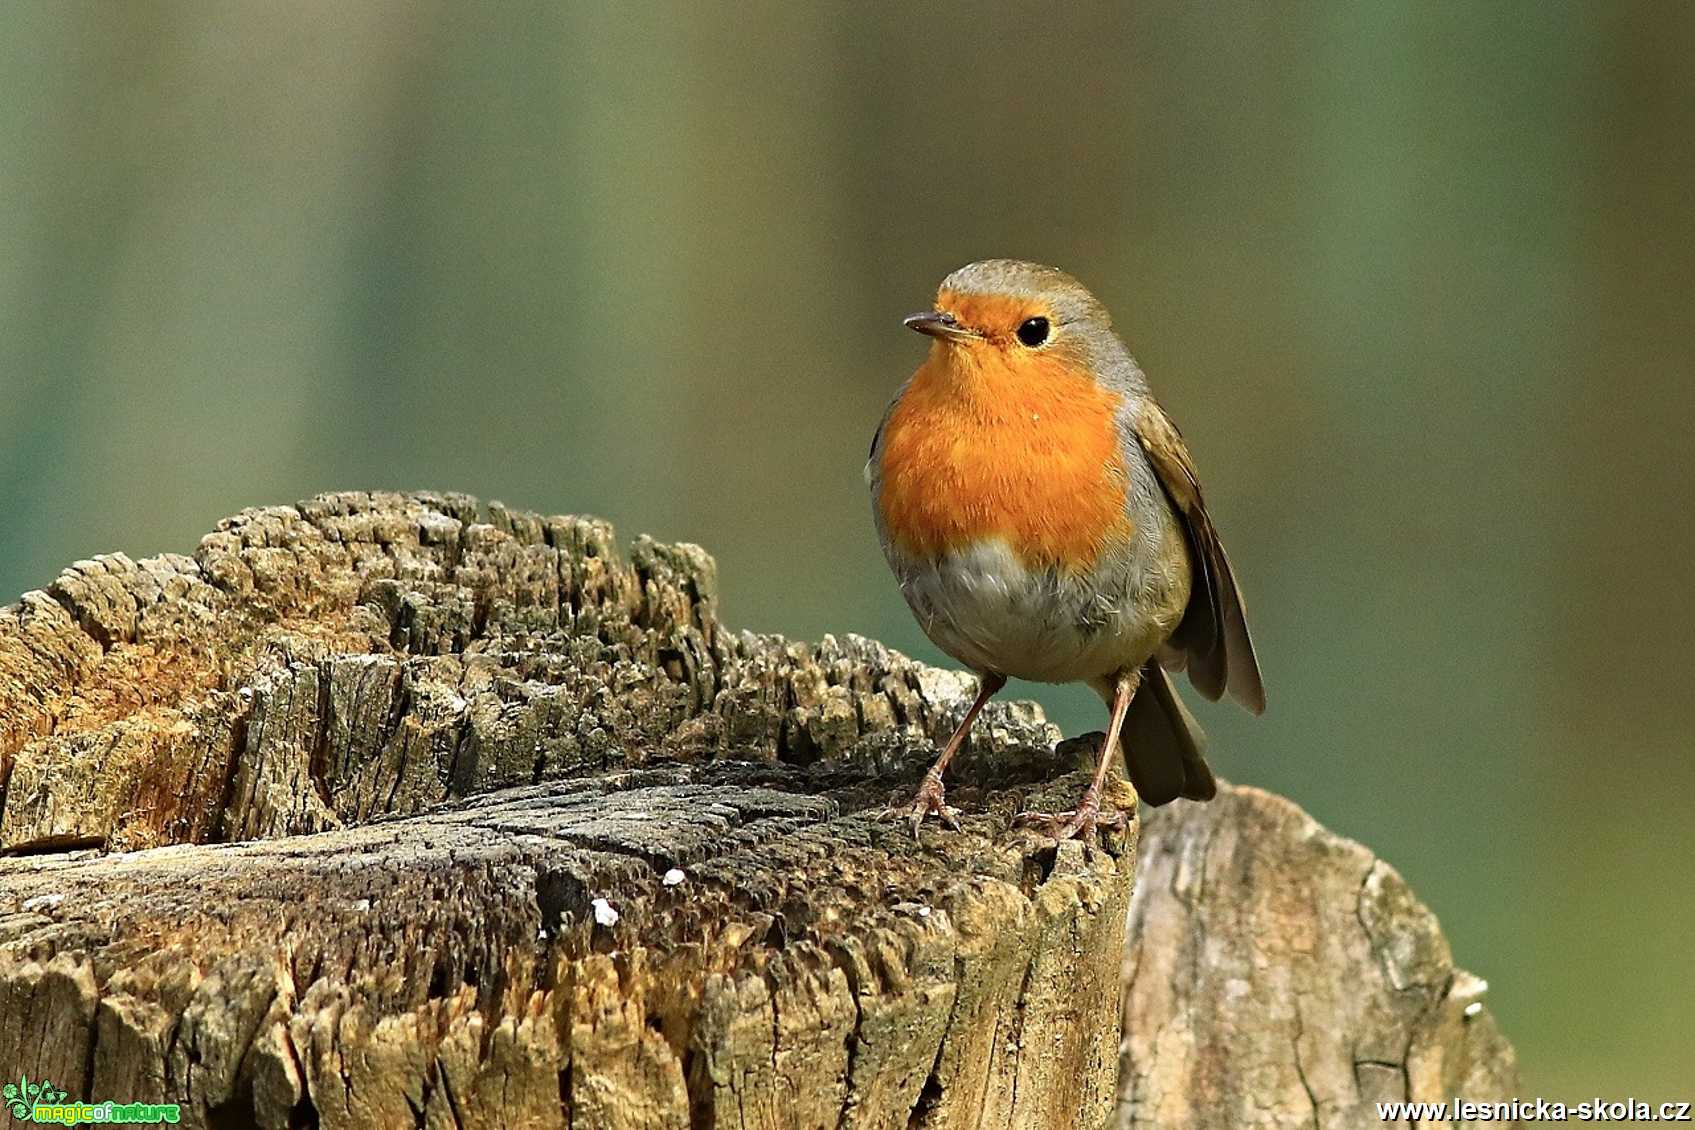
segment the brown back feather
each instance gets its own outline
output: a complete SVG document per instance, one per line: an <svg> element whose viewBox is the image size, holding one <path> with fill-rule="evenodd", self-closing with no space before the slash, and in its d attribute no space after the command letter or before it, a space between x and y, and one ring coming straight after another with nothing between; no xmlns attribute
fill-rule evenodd
<svg viewBox="0 0 1695 1130"><path fill-rule="evenodd" d="M1194 685L1209 700L1217 701L1225 691L1256 715L1265 709L1265 693L1240 592L1221 541L1207 513L1193 462L1178 429L1150 397L1144 401L1135 421L1136 434L1187 533L1194 576L1189 606L1167 646L1180 655Z"/></svg>

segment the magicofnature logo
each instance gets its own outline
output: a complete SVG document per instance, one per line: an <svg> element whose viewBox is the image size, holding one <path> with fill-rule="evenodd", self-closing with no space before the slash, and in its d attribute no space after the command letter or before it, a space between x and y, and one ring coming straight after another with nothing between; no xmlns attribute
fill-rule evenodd
<svg viewBox="0 0 1695 1130"><path fill-rule="evenodd" d="M45 1080L32 1082L25 1073L16 1084L9 1082L0 1087L0 1098L8 1106L13 1117L20 1121L68 1126L87 1124L140 1124L179 1123L181 1115L180 1104L119 1103L108 1100L100 1103L66 1102L67 1093Z"/></svg>

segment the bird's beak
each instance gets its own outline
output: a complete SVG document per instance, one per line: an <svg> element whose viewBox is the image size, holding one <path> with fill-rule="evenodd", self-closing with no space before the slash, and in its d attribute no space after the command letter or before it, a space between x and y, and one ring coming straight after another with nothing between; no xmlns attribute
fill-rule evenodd
<svg viewBox="0 0 1695 1130"><path fill-rule="evenodd" d="M904 319L904 325L908 328L925 335L953 341L978 339L980 335L971 331L960 325L952 314L942 311L931 311L913 314Z"/></svg>

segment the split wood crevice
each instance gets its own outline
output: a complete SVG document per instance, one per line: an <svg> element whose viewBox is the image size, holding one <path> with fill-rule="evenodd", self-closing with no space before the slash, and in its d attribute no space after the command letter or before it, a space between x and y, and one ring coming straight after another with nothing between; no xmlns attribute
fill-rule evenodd
<svg viewBox="0 0 1695 1130"><path fill-rule="evenodd" d="M344 493L233 516L188 556L82 561L0 615L0 1078L46 1080L75 1099L181 1102L185 1124L215 1127L1222 1127L1375 1125L1374 1099L1506 1098L1517 1088L1512 1053L1426 911L1391 868L1268 793L1229 786L1212 805L1173 804L1107 850L1052 844L1009 827L1020 807L1075 799L1077 753L1030 703L992 704L949 780L963 829L911 831L876 814L909 789L969 700L973 682L856 637L805 644L725 629L716 619L714 564L701 548L637 539L624 556L605 522L522 513L451 494Z"/></svg>

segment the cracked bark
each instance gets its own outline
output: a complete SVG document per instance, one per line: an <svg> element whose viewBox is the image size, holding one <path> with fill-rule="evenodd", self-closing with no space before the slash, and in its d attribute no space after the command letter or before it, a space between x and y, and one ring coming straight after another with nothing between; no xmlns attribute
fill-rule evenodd
<svg viewBox="0 0 1695 1130"><path fill-rule="evenodd" d="M925 832L922 845L872 815L915 780L970 698L972 682L853 637L810 645L724 629L715 616L713 562L698 548L637 540L623 557L604 522L526 514L452 495L341 494L226 519L191 556L84 561L0 613L0 1052L0 1071L53 1081L77 1098L184 1101L187 1125L703 1127L1135 1125L1150 1096L1169 1106L1171 1066L1134 1037L1163 1000L1191 1013L1234 1001L1206 960L1145 952L1153 912L1235 946L1255 923L1204 924L1233 893L1228 862L1191 905L1162 905L1160 867L1199 828L1210 853L1237 843L1207 813L1275 808L1276 799L1232 789L1221 805L1162 814L1145 839L1155 893L1139 895L1126 950L1135 838L1108 852L1054 849L1008 828L1023 804L1064 804L1082 787L1070 750L1030 704L991 705L949 788L968 815L961 833ZM1345 914L1368 943L1313 981L1398 969L1412 1027L1323 1032L1352 1042L1351 1073L1375 1058L1423 1079L1458 1053L1431 986L1460 979L1409 939L1397 878L1360 858ZM1327 1044L1307 1067L1319 1110L1336 1097ZM1255 1070L1295 1065L1288 1034ZM1123 1063L1118 1016L1125 999L1134 1017ZM1248 1125L1198 1114L1161 1125Z"/></svg>
<svg viewBox="0 0 1695 1130"><path fill-rule="evenodd" d="M1142 830L1141 859L1126 951L1123 1052L1114 1127L1381 1127L1376 1102L1506 1101L1518 1093L1515 1057L1481 1001L1485 983L1456 966L1433 915L1418 902L1399 875L1362 845L1329 833L1290 802L1253 788L1229 786L1209 805L1178 804L1151 814Z"/></svg>

